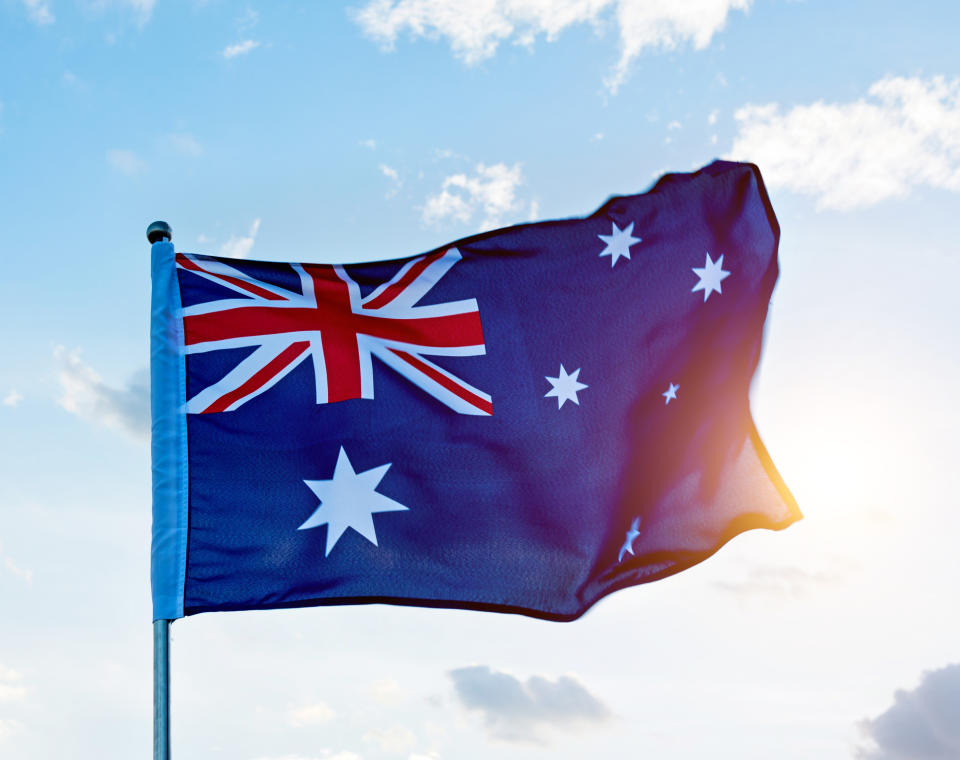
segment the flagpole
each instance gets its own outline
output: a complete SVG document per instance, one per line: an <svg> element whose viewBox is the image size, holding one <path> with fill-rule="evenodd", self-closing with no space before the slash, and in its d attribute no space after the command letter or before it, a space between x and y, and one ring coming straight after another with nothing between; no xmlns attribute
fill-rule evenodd
<svg viewBox="0 0 960 760"><path fill-rule="evenodd" d="M153 689L154 704L153 727L153 760L171 760L170 742L170 674L169 635L171 619L158 619L153 622ZM172 228L165 221L156 221L148 226L146 233L150 245L165 240L172 241Z"/></svg>
<svg viewBox="0 0 960 760"><path fill-rule="evenodd" d="M169 638L170 620L156 620L153 624L154 664L154 760L170 760L170 749L169 658Z"/></svg>

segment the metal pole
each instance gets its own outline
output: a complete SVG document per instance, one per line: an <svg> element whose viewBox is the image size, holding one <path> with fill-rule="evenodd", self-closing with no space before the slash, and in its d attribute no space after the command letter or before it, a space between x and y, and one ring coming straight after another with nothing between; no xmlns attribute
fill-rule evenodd
<svg viewBox="0 0 960 760"><path fill-rule="evenodd" d="M169 635L171 620L161 619L153 621L154 680L153 753L154 760L170 760L171 755L170 744L170 674ZM151 245L162 240L172 240L172 228L164 221L154 221L147 229L147 238Z"/></svg>
<svg viewBox="0 0 960 760"><path fill-rule="evenodd" d="M169 638L170 620L156 620L153 624L154 672L154 760L170 760L170 718L169 685L170 681L169 662Z"/></svg>

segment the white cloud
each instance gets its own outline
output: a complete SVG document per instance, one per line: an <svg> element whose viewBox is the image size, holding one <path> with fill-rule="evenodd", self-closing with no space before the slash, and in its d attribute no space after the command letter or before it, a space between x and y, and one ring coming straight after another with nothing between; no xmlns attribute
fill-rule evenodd
<svg viewBox="0 0 960 760"><path fill-rule="evenodd" d="M7 702L22 701L26 696L27 692L26 687L7 684L0 682L0 702Z"/></svg>
<svg viewBox="0 0 960 760"><path fill-rule="evenodd" d="M21 675L16 671L0 663L0 702L9 702L22 701L27 696L27 689L20 683L21 679Z"/></svg>
<svg viewBox="0 0 960 760"><path fill-rule="evenodd" d="M298 727L316 725L327 723L335 717L335 713L324 701L290 710L288 714L288 722L293 726Z"/></svg>
<svg viewBox="0 0 960 760"><path fill-rule="evenodd" d="M221 55L226 59L230 59L237 56L247 54L256 48L260 46L260 42L249 39L242 42L227 46L221 51Z"/></svg>
<svg viewBox="0 0 960 760"><path fill-rule="evenodd" d="M676 120L672 120L667 126L667 129L671 131L674 130L678 130L682 128L682 123Z"/></svg>
<svg viewBox="0 0 960 760"><path fill-rule="evenodd" d="M143 171L146 167L146 163L137 156L133 151L125 149L114 149L107 152L107 161L114 169L129 176L133 176Z"/></svg>
<svg viewBox="0 0 960 760"><path fill-rule="evenodd" d="M371 686L371 692L374 699L381 704L389 706L400 703L404 697L404 693L398 682L392 679L384 679L376 682Z"/></svg>
<svg viewBox="0 0 960 760"><path fill-rule="evenodd" d="M11 389L3 399L2 404L9 407L15 407L19 405L25 397L15 389Z"/></svg>
<svg viewBox="0 0 960 760"><path fill-rule="evenodd" d="M521 211L522 205L516 198L516 189L523 181L520 163L509 167L503 163L491 165L477 164L474 175L459 173L445 177L440 193L427 198L423 211L424 222L431 223L449 219L468 223L476 211L482 210L485 215L481 226L490 227L499 225L504 214Z"/></svg>
<svg viewBox="0 0 960 760"><path fill-rule="evenodd" d="M457 0L371 0L353 15L365 33L388 49L392 49L399 35L406 31L413 37L446 37L455 56L470 65L493 56L502 40L530 46L542 35L549 41L555 40L564 29L572 25L587 23L597 26L610 14L618 28L620 53L618 62L606 80L609 89L614 93L625 79L632 61L646 48L675 49L680 43L691 42L697 50L706 47L716 32L722 29L731 10L746 10L752 0L690 0L672 3L643 0L492 0L468 3Z"/></svg>
<svg viewBox="0 0 960 760"><path fill-rule="evenodd" d="M133 436L142 439L148 438L150 427L150 407L149 374L145 369L134 374L124 387L116 388L104 383L97 372L82 361L78 351L68 352L62 345L54 349L54 356L59 365L58 378L61 389L61 397L57 401L64 409L86 420L124 431Z"/></svg>
<svg viewBox="0 0 960 760"><path fill-rule="evenodd" d="M244 236L231 236L221 247L219 253L220 256L235 258L247 258L253 248L261 223L261 219L257 218L252 222L248 235Z"/></svg>
<svg viewBox="0 0 960 760"><path fill-rule="evenodd" d="M465 708L479 711L483 716L485 725L492 737L507 741L539 741L541 729L546 726L573 728L588 722L600 722L610 717L609 709L572 676L562 676L553 681L541 676L532 676L524 682L505 672L494 671L486 666L473 666L450 671L457 696Z"/></svg>
<svg viewBox="0 0 960 760"><path fill-rule="evenodd" d="M183 155L195 157L202 155L203 149L197 140L191 135L187 133L173 133L166 136L166 142L170 149Z"/></svg>
<svg viewBox="0 0 960 760"><path fill-rule="evenodd" d="M55 17L51 11L47 0L23 0L24 5L32 22L38 25L46 25L54 23Z"/></svg>
<svg viewBox="0 0 960 760"><path fill-rule="evenodd" d="M590 138L591 142L598 142L603 141L605 136L603 132L597 132Z"/></svg>
<svg viewBox="0 0 960 760"><path fill-rule="evenodd" d="M914 187L924 186L960 192L960 78L949 81L940 76L929 78L884 78L871 86L866 97L847 103L825 103L820 101L781 112L778 104L748 105L735 112L740 130L729 156L758 164L768 184L815 196L819 208L848 210L907 195Z"/></svg>
<svg viewBox="0 0 960 760"><path fill-rule="evenodd" d="M369 138L364 140L360 141L360 145L364 146L371 150L375 150L377 146L377 142L373 138Z"/></svg>
<svg viewBox="0 0 960 760"><path fill-rule="evenodd" d="M707 120L708 125L714 125L717 121L719 112L716 108L709 113Z"/></svg>
<svg viewBox="0 0 960 760"><path fill-rule="evenodd" d="M879 717L861 722L861 729L869 741L869 746L859 748L857 756L863 760L950 760L960 757L960 662L925 673L918 687L912 691L899 690L895 693L893 705Z"/></svg>

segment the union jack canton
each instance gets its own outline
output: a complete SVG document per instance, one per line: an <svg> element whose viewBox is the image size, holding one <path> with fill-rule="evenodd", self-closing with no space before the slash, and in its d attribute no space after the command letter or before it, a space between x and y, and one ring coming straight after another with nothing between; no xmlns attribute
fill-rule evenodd
<svg viewBox="0 0 960 760"><path fill-rule="evenodd" d="M464 414L492 415L492 397L426 359L423 355L468 356L486 353L478 307L475 299L421 306L416 305L462 257L456 247L410 260L395 276L362 298L359 286L340 265L290 264L300 279L300 293L251 276L219 260L177 253L177 266L238 293L242 297L217 300L186 307L182 312L186 354L253 346L257 348L222 378L199 391L186 404L187 413L231 412L274 386L303 361L312 359L317 404L374 397L372 355L454 411Z"/></svg>

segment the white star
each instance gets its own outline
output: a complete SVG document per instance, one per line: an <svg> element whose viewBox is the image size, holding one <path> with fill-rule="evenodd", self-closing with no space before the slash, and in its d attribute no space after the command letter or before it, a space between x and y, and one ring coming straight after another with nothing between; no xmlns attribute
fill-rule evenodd
<svg viewBox="0 0 960 760"><path fill-rule="evenodd" d="M677 399L676 393L680 386L671 382L669 387L667 391L661 394L666 400L664 405L668 405L671 400Z"/></svg>
<svg viewBox="0 0 960 760"><path fill-rule="evenodd" d="M611 256L611 267L613 267L621 256L630 259L630 247L642 241L642 238L632 236L632 232L634 228L634 223L632 222L623 230L619 229L616 223L612 223L612 230L610 235L597 235L601 240L606 243L606 247L598 256Z"/></svg>
<svg viewBox="0 0 960 760"><path fill-rule="evenodd" d="M624 543L620 550L617 563L622 562L625 552L634 555L633 544L634 540L640 535L640 530L639 530L641 519L637 516L632 522L630 528L626 533L626 538Z"/></svg>
<svg viewBox="0 0 960 760"><path fill-rule="evenodd" d="M326 480L304 481L320 500L320 504L313 513L297 530L305 530L327 524L326 557L347 529L352 528L372 543L378 545L372 517L373 513L408 510L405 506L374 491L392 463L385 464L360 473L355 472L343 448L341 446L332 479Z"/></svg>
<svg viewBox="0 0 960 760"><path fill-rule="evenodd" d="M722 269L724 255L721 255L715 263L711 258L707 251L705 265L703 268L692 268L692 271L700 278L697 284L693 287L691 292L695 292L699 290L704 290L704 302L706 302L712 292L722 293L721 283L731 272Z"/></svg>
<svg viewBox="0 0 960 760"><path fill-rule="evenodd" d="M555 396L558 401L558 408L562 408L564 403L569 400L579 405L579 401L577 395L579 391L588 387L588 385L578 382L578 378L580 367L568 375L561 363L559 376L554 378L547 376L546 378L554 387L545 394L545 397Z"/></svg>

